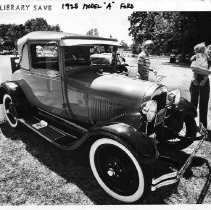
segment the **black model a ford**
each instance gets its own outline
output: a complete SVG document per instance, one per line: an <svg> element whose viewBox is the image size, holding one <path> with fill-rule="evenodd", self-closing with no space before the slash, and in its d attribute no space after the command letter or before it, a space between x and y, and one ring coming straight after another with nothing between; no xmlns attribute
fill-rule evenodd
<svg viewBox="0 0 211 210"><path fill-rule="evenodd" d="M206 130L201 129L202 136L196 137L197 129L195 118L197 114L196 110L190 102L181 97L178 90L168 91L164 85L129 77L118 73L117 50L119 45L116 39L84 36L60 32L32 32L22 38L18 42L18 49L20 57L19 66L11 65L14 67L11 81L3 82L0 87L0 102L3 106L6 119L12 128L17 128L19 124L23 124L59 148L65 150L75 150L86 143L90 148L89 158L92 171L100 186L111 196L123 202L131 203L141 199L149 189L153 191L162 186L177 182L190 163L193 156L206 136ZM202 139L188 160L180 170L173 170L158 177L156 175L154 166L159 158L161 150L181 150L189 146L195 139Z"/></svg>

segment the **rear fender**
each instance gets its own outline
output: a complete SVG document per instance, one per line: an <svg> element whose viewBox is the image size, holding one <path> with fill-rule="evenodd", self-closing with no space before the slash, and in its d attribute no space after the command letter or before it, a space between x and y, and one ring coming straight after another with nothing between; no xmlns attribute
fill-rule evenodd
<svg viewBox="0 0 211 210"><path fill-rule="evenodd" d="M157 148L153 140L153 139L142 133L133 127L127 124L123 123L112 123L114 124L110 124L99 126L95 126L93 127L85 134L84 139L88 140L88 142L93 142L93 141L103 137L111 138L118 141L123 142L127 145L132 149L137 152L138 157L137 157L140 162L141 163L146 164L154 162L158 157L159 156Z"/></svg>
<svg viewBox="0 0 211 210"><path fill-rule="evenodd" d="M28 106L27 106L28 104L25 96L23 92L17 82L13 81L8 81L10 82L3 82L0 87L0 104L4 103L3 102L3 97L5 93L9 94L12 98L13 99L18 112L18 118L21 112L22 114L24 109L24 112Z"/></svg>

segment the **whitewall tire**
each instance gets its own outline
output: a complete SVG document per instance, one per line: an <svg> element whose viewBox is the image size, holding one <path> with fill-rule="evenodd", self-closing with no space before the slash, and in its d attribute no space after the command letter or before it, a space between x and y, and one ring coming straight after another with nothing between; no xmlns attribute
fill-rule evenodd
<svg viewBox="0 0 211 210"><path fill-rule="evenodd" d="M5 94L3 97L3 109L5 117L7 121L12 128L16 128L18 126L17 111L13 100L9 94Z"/></svg>
<svg viewBox="0 0 211 210"><path fill-rule="evenodd" d="M134 154L127 146L112 139L107 138L103 138L94 142L91 147L89 156L91 168L94 175L99 184L109 195L118 200L127 203L132 203L137 201L142 198L144 193L145 185L144 177L142 169Z"/></svg>

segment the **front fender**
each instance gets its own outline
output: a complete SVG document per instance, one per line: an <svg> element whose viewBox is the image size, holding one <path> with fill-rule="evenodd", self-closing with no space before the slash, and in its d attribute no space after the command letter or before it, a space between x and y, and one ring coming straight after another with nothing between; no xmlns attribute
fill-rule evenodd
<svg viewBox="0 0 211 210"><path fill-rule="evenodd" d="M109 121L112 125L113 124L117 122L121 122L131 126L137 129L140 129L142 122L142 116L140 112L133 112L131 113L124 113L118 116L117 116Z"/></svg>
<svg viewBox="0 0 211 210"><path fill-rule="evenodd" d="M144 134L139 132L138 130L131 126L127 124L123 123L115 123L111 124L110 122L110 124L92 127L85 136L86 136L85 139L88 140L93 141L103 137L106 137L111 138L118 141L122 141L128 145L135 151L137 152L138 158L140 162L146 164L154 162L158 157L159 155L157 148L152 138L151 138Z"/></svg>

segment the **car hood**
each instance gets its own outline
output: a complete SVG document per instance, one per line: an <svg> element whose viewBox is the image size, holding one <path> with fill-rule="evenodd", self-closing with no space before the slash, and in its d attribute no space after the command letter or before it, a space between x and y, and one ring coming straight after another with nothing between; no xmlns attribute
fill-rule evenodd
<svg viewBox="0 0 211 210"><path fill-rule="evenodd" d="M129 99L137 99L141 101L139 102L142 102L152 94L153 94L155 90L160 86L156 84L156 83L148 81L141 80L136 78L131 78L126 76L115 74L107 74L109 75L104 75L95 79L91 84L90 89L99 91L102 93L106 93L110 95L117 96L127 97Z"/></svg>

